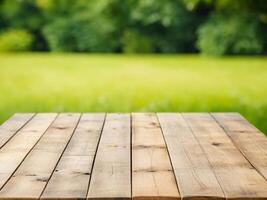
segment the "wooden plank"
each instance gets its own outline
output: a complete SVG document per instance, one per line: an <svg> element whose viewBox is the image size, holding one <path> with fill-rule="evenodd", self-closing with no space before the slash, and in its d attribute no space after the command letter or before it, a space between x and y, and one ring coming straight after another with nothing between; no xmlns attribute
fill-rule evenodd
<svg viewBox="0 0 267 200"><path fill-rule="evenodd" d="M245 158L242 154L234 145L230 139L225 133L224 131L209 114L194 113L196 114L183 114L183 115L193 132L199 142L204 150L212 166L220 184L224 192L227 199L266 199L267 195L267 183L265 179L255 170Z"/></svg>
<svg viewBox="0 0 267 200"><path fill-rule="evenodd" d="M108 198L115 199L131 199L131 170L130 147L130 114L113 114L107 114L105 123L95 160L95 163L93 168L92 175L87 198L90 199L104 199Z"/></svg>
<svg viewBox="0 0 267 200"><path fill-rule="evenodd" d="M132 199L180 199L180 195L178 190L173 171L166 146L160 127L159 123L157 119L156 114L148 113L133 113L132 116Z"/></svg>
<svg viewBox="0 0 267 200"><path fill-rule="evenodd" d="M44 135L37 144L32 150L14 174L0 192L0 199L14 199L18 198L27 199L38 199L47 183L59 159L67 144L71 137L80 117L80 114L60 114L57 118L49 128Z"/></svg>
<svg viewBox="0 0 267 200"><path fill-rule="evenodd" d="M184 119L181 114L171 113L159 113L158 116L167 145L178 184L180 193L183 199L213 199L223 199L225 198L222 190L217 180L213 170L203 150L187 125Z"/></svg>
<svg viewBox="0 0 267 200"><path fill-rule="evenodd" d="M84 199L86 198L91 171L96 150L97 146L100 136L102 128L104 122L105 114L98 113L100 114L83 114L79 123L70 142L67 147L56 168L41 198L42 199Z"/></svg>
<svg viewBox="0 0 267 200"><path fill-rule="evenodd" d="M265 178L267 181L267 137L251 124L243 118L240 114L236 113L213 113L212 115L216 120L224 129L227 134L232 140L237 147L249 161Z"/></svg>
<svg viewBox="0 0 267 200"><path fill-rule="evenodd" d="M14 172L29 152L38 141L52 122L56 118L57 114L52 113L48 114L38 114L17 133L7 144L0 149L0 190L6 182Z"/></svg>
<svg viewBox="0 0 267 200"><path fill-rule="evenodd" d="M34 115L34 113L18 113L20 114L15 114L1 125L0 128L0 149L19 131Z"/></svg>

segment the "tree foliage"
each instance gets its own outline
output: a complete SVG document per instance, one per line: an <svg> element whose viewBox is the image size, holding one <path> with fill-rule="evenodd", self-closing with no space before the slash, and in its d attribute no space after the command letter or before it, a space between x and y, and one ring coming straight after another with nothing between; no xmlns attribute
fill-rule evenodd
<svg viewBox="0 0 267 200"><path fill-rule="evenodd" d="M211 16L205 24L200 27L199 32L199 36L197 44L201 52L210 55L238 54L257 54L263 51L263 39L260 34L260 23L256 16L252 15L253 14L248 15L244 13L225 13L217 13Z"/></svg>
<svg viewBox="0 0 267 200"><path fill-rule="evenodd" d="M165 53L188 52L195 52L199 50L207 54L223 55L224 54L262 53L266 51L267 41L266 37L262 37L266 34L267 15L267 8L265 0L237 0L233 1L227 0L166 0L162 1L154 0L74 0L0 0L0 35L4 35L11 30L18 30L26 32L31 35L32 41L31 50L69 51L82 52L114 52L137 53L148 53L152 52Z"/></svg>

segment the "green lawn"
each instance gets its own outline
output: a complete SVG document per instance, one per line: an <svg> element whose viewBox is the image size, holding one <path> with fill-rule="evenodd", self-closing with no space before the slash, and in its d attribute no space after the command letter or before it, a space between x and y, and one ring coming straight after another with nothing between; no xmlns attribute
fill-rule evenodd
<svg viewBox="0 0 267 200"><path fill-rule="evenodd" d="M210 58L193 55L129 55L63 54L28 54L0 54L0 123L16 112L68 111L85 112L107 111L112 112L147 111L206 111L235 111L241 113L261 130L267 133L267 58L263 57Z"/></svg>

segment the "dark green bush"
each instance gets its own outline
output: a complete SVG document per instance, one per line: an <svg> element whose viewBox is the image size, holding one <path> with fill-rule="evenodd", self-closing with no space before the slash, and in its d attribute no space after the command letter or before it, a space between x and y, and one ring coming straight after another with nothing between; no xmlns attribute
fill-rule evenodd
<svg viewBox="0 0 267 200"><path fill-rule="evenodd" d="M156 51L153 45L153 41L149 37L142 35L139 33L135 31L129 31L129 30L125 32L122 39L123 51L123 52L128 53L148 53Z"/></svg>
<svg viewBox="0 0 267 200"><path fill-rule="evenodd" d="M71 51L82 52L86 51L88 52L92 51L97 52L110 52L116 50L118 45L118 41L112 39L114 28L111 23L102 18L95 20L86 19L81 18L77 18L65 19L61 18L56 20L52 23L45 27L43 32L48 43L52 51Z"/></svg>
<svg viewBox="0 0 267 200"><path fill-rule="evenodd" d="M21 0L17 1L11 0L2 0L2 2L0 6L0 11L2 14L4 19L8 24L8 26L16 28L26 29L29 31L38 31L44 22L44 19L43 19L41 10L36 6L35 0Z"/></svg>
<svg viewBox="0 0 267 200"><path fill-rule="evenodd" d="M201 20L201 17L199 17L194 13L188 11L183 4L182 1L166 0L162 1L154 0L136 0L134 5L132 6L131 15L131 20L134 24L134 28L144 33L147 37L152 38L157 52L191 52L195 50L194 44L196 40L196 36L195 32Z"/></svg>
<svg viewBox="0 0 267 200"><path fill-rule="evenodd" d="M200 51L205 54L212 55L239 54L258 54L262 52L263 48L263 40L260 34L260 22L257 17L251 14L245 13L216 13L210 17L206 23L199 28L198 34L198 38L197 45Z"/></svg>
<svg viewBox="0 0 267 200"><path fill-rule="evenodd" d="M24 30L16 29L10 29L10 30L0 33L0 51L24 51L31 50L32 45L33 41L33 36L28 32Z"/></svg>

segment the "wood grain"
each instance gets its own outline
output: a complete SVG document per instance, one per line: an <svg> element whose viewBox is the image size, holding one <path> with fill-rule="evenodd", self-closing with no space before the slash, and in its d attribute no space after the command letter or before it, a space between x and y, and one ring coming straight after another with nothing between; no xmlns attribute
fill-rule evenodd
<svg viewBox="0 0 267 200"><path fill-rule="evenodd" d="M0 128L0 150L18 131L35 115L32 113L17 113L19 114L15 114L1 125Z"/></svg>
<svg viewBox="0 0 267 200"><path fill-rule="evenodd" d="M105 114L99 113L97 114L83 114L71 140L67 147L56 168L43 194L42 195L41 199L84 199L86 198L91 171L96 150L97 146L100 136L102 128L104 122Z"/></svg>
<svg viewBox="0 0 267 200"><path fill-rule="evenodd" d="M133 113L132 116L132 199L180 199L180 195L177 186L172 168L164 139L157 119L156 114L140 113Z"/></svg>
<svg viewBox="0 0 267 200"><path fill-rule="evenodd" d="M203 198L214 199L223 199L225 198L222 190L219 184L212 168L207 158L205 153L187 125L184 119L181 114L173 113L159 113L158 116L167 145L178 184L182 199L199 199Z"/></svg>
<svg viewBox="0 0 267 200"><path fill-rule="evenodd" d="M224 129L227 134L243 154L249 161L265 178L267 181L267 137L251 124L243 118L240 114L236 113L214 113L212 115Z"/></svg>
<svg viewBox="0 0 267 200"><path fill-rule="evenodd" d="M37 144L28 155L15 173L3 188L0 192L0 199L12 199L16 198L31 199L39 199L39 198L51 175L63 151L71 137L72 134L79 120L80 114L72 114L69 113L65 114L60 114Z"/></svg>
<svg viewBox="0 0 267 200"><path fill-rule="evenodd" d="M6 182L10 178L17 168L21 163L25 157L30 151L38 141L56 117L58 115L53 113L47 114L38 114L18 132L7 144L0 149L0 190Z"/></svg>
<svg viewBox="0 0 267 200"><path fill-rule="evenodd" d="M131 169L130 146L130 114L119 114L115 113L113 114L107 114L105 123L97 152L93 169L92 174L89 190L87 197L89 199L131 199Z"/></svg>
<svg viewBox="0 0 267 200"><path fill-rule="evenodd" d="M209 161L211 164L227 199L265 199L267 196L267 182L250 164L241 153L234 145L230 139L223 130L209 114L203 113L196 113L192 114L183 114L184 117L192 131L195 136L201 145L207 156Z"/></svg>
<svg viewBox="0 0 267 200"><path fill-rule="evenodd" d="M225 200L267 200L267 138L256 128L237 113L136 113L130 114L108 113L88 113L84 114L72 113L42 113L36 114L24 113L14 115L0 126L0 200L79 200L84 199L93 200L122 199L149 200Z"/></svg>

